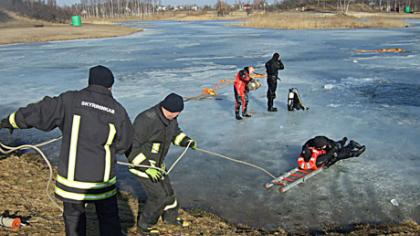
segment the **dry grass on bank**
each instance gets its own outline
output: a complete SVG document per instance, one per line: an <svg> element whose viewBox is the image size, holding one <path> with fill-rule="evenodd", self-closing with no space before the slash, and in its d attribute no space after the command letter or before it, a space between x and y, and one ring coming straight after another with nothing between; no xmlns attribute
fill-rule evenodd
<svg viewBox="0 0 420 236"><path fill-rule="evenodd" d="M85 24L81 27L73 27L69 25L50 25L30 26L0 27L0 44L28 43L33 42L39 42L63 40L88 39L97 38L104 38L128 35L142 30L140 29L131 28L112 25L91 25Z"/></svg>
<svg viewBox="0 0 420 236"><path fill-rule="evenodd" d="M408 25L404 20L379 16L358 17L341 15L329 14L325 14L317 13L319 14L303 13L268 13L270 14L257 15L253 16L240 25L246 27L263 28L286 29L319 29L358 28L394 28L405 27Z"/></svg>
<svg viewBox="0 0 420 236"><path fill-rule="evenodd" d="M196 11L198 12L190 11L181 11L177 12L165 12L157 14L152 15L140 16L118 17L114 18L90 18L84 19L84 22L89 23L110 24L114 22L137 21L155 21L159 20L178 21L195 21L218 20L242 20L247 17L245 12L241 11L232 12L225 16L218 16L216 11Z"/></svg>
<svg viewBox="0 0 420 236"><path fill-rule="evenodd" d="M0 13L3 17L1 21L0 22L0 30L4 28L10 28L29 27L33 27L46 26L55 25L52 23L40 20L32 19L25 17L20 16L13 12L2 10L0 8ZM4 36L3 34L2 37Z"/></svg>
<svg viewBox="0 0 420 236"><path fill-rule="evenodd" d="M0 22L0 44L28 43L33 42L40 42L62 40L87 39L96 38L104 38L128 35L142 30L143 29L138 29L109 24L85 24L81 27L72 27L71 25L59 24L55 24L48 22L32 19L20 16L12 12L0 10L4 20Z"/></svg>
<svg viewBox="0 0 420 236"><path fill-rule="evenodd" d="M248 17L244 11L238 11L232 12L225 16L218 16L216 11L201 11L197 12L189 11L183 11L181 12L167 12L146 16L138 16L111 18L102 19L96 18L85 19L84 21L90 23L110 24L113 22L136 21L168 20L173 21L193 21L216 20L240 20L244 21L240 26L257 28L304 29L325 29L348 28L396 28L408 26L404 19L414 18L420 18L420 14L377 13L361 12L351 12L347 15L339 15L331 13L297 12L277 12L273 13L255 12Z"/></svg>

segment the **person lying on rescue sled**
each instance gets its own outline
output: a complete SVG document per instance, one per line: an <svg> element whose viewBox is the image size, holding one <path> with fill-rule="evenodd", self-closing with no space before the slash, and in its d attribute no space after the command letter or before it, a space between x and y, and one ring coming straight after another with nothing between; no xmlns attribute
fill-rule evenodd
<svg viewBox="0 0 420 236"><path fill-rule="evenodd" d="M316 136L305 143L302 148L302 151L298 159L298 165L300 169L307 170L311 169L315 170L321 167L328 167L341 160L353 157L358 157L365 151L366 147L352 140L346 145L347 139L346 137L339 141L334 141L324 136Z"/></svg>
<svg viewBox="0 0 420 236"><path fill-rule="evenodd" d="M133 174L139 177L138 179L147 195L147 199L145 203L140 198L139 203L139 208L137 228L140 235L159 235L159 230L153 227L161 215L164 222L168 224L179 225L183 225L184 222L178 217L178 211L179 207L169 176L165 175L166 171L164 161L170 147L171 142L178 146L184 147L188 146L193 149L197 148L196 142L181 131L178 125L177 118L183 109L184 105L183 98L177 94L171 92L163 101L147 110L140 113L136 118L133 124L134 128L134 134L132 150L128 157L129 162L135 165L146 165L150 166L149 168L139 167L132 167L128 170Z"/></svg>
<svg viewBox="0 0 420 236"><path fill-rule="evenodd" d="M238 72L235 79L234 84L235 107L235 117L237 120L241 120L242 118L240 114L240 109L242 105L242 116L245 117L251 117L251 116L248 112L247 114L248 100L248 96L249 90L248 85L252 79L249 75L254 73L255 69L253 66L248 66Z"/></svg>

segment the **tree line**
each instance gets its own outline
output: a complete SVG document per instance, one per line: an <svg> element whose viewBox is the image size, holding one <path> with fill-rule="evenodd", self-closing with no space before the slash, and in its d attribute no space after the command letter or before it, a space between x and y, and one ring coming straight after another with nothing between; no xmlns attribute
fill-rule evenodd
<svg viewBox="0 0 420 236"><path fill-rule="evenodd" d="M69 21L72 15L81 15L85 17L112 18L130 16L141 16L155 14L161 10L161 4L160 0L80 0L80 3L67 7L58 7L55 0L0 0L0 7L9 10L14 11L22 15L47 21L64 23ZM295 9L308 9L308 7L314 7L320 9L334 9L339 12L347 12L352 5L357 4L362 4L372 11L383 11L387 12L392 11L398 12L403 10L405 6L410 6L414 11L418 11L420 6L420 0L277 0L270 4L265 0L241 0L235 1L235 4L229 5L223 0L216 0L213 6L208 5L201 9L204 11L209 10L216 10L219 15L225 15L234 10L243 10L249 13L253 10L273 11ZM189 8L184 6L183 11ZM165 9L177 9L174 7Z"/></svg>
<svg viewBox="0 0 420 236"><path fill-rule="evenodd" d="M159 5L160 1L158 0L80 0L81 3L73 6L75 9L79 10L82 15L88 17L98 17L105 18L110 17L133 16L139 16L155 14Z"/></svg>
<svg viewBox="0 0 420 236"><path fill-rule="evenodd" d="M57 7L56 0L45 0L47 1L41 0L0 0L0 8L7 10L12 11L24 16L37 19L53 22L63 23L68 22L70 18L73 13L71 9Z"/></svg>
<svg viewBox="0 0 420 236"><path fill-rule="evenodd" d="M347 12L352 5L358 4L362 4L366 10L375 11L391 12L392 11L396 12L403 11L405 6L410 6L414 11L418 11L420 7L420 0L275 0L274 3L270 4L265 0L254 0L236 1L236 3L231 5L227 4L224 0L218 0L216 6L216 10L224 12L241 9L248 10L261 10L270 11L311 8L324 9L333 9L338 12Z"/></svg>
<svg viewBox="0 0 420 236"><path fill-rule="evenodd" d="M274 8L287 9L295 8L299 8L307 6L312 6L320 8L334 8L338 11L348 12L350 6L356 4L363 4L367 7L374 11L381 11L388 12L393 11L398 12L403 10L405 6L410 6L413 10L418 11L420 6L420 0L285 0L280 3L275 4Z"/></svg>

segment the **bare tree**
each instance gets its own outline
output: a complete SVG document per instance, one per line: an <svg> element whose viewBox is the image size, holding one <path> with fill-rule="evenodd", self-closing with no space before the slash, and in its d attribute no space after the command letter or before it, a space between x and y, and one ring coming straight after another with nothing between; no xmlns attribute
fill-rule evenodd
<svg viewBox="0 0 420 236"><path fill-rule="evenodd" d="M230 6L226 3L225 4L224 0L218 0L216 4L216 7L218 16L224 16L228 14L229 14L230 10Z"/></svg>

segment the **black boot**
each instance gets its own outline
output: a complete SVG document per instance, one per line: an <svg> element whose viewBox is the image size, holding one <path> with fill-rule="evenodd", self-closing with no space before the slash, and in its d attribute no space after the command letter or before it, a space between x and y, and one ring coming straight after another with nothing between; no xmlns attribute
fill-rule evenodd
<svg viewBox="0 0 420 236"><path fill-rule="evenodd" d="M358 149L362 147L362 145L357 142L353 140L350 140L349 144L349 148L350 146L353 150L353 148L358 148Z"/></svg>
<svg viewBox="0 0 420 236"><path fill-rule="evenodd" d="M359 148L355 148L351 151L351 155L354 157L359 157L366 149L366 148L364 145Z"/></svg>
<svg viewBox="0 0 420 236"><path fill-rule="evenodd" d="M238 120L242 120L242 118L239 114L239 112L236 112L235 114L235 118Z"/></svg>
<svg viewBox="0 0 420 236"><path fill-rule="evenodd" d="M250 115L247 111L247 109L245 109L242 114L243 117L251 117L251 113Z"/></svg>
<svg viewBox="0 0 420 236"><path fill-rule="evenodd" d="M270 97L268 97L268 101L267 103L268 107L268 111L271 112L276 112L277 110L278 109L273 107L274 99Z"/></svg>
<svg viewBox="0 0 420 236"><path fill-rule="evenodd" d="M159 230L156 228L150 227L146 228L138 227L137 228L138 235L143 236L159 236L160 234Z"/></svg>
<svg viewBox="0 0 420 236"><path fill-rule="evenodd" d="M347 137L343 137L343 139L337 142L337 143L341 145L341 147L344 147L346 142L347 142L348 138L347 140Z"/></svg>

